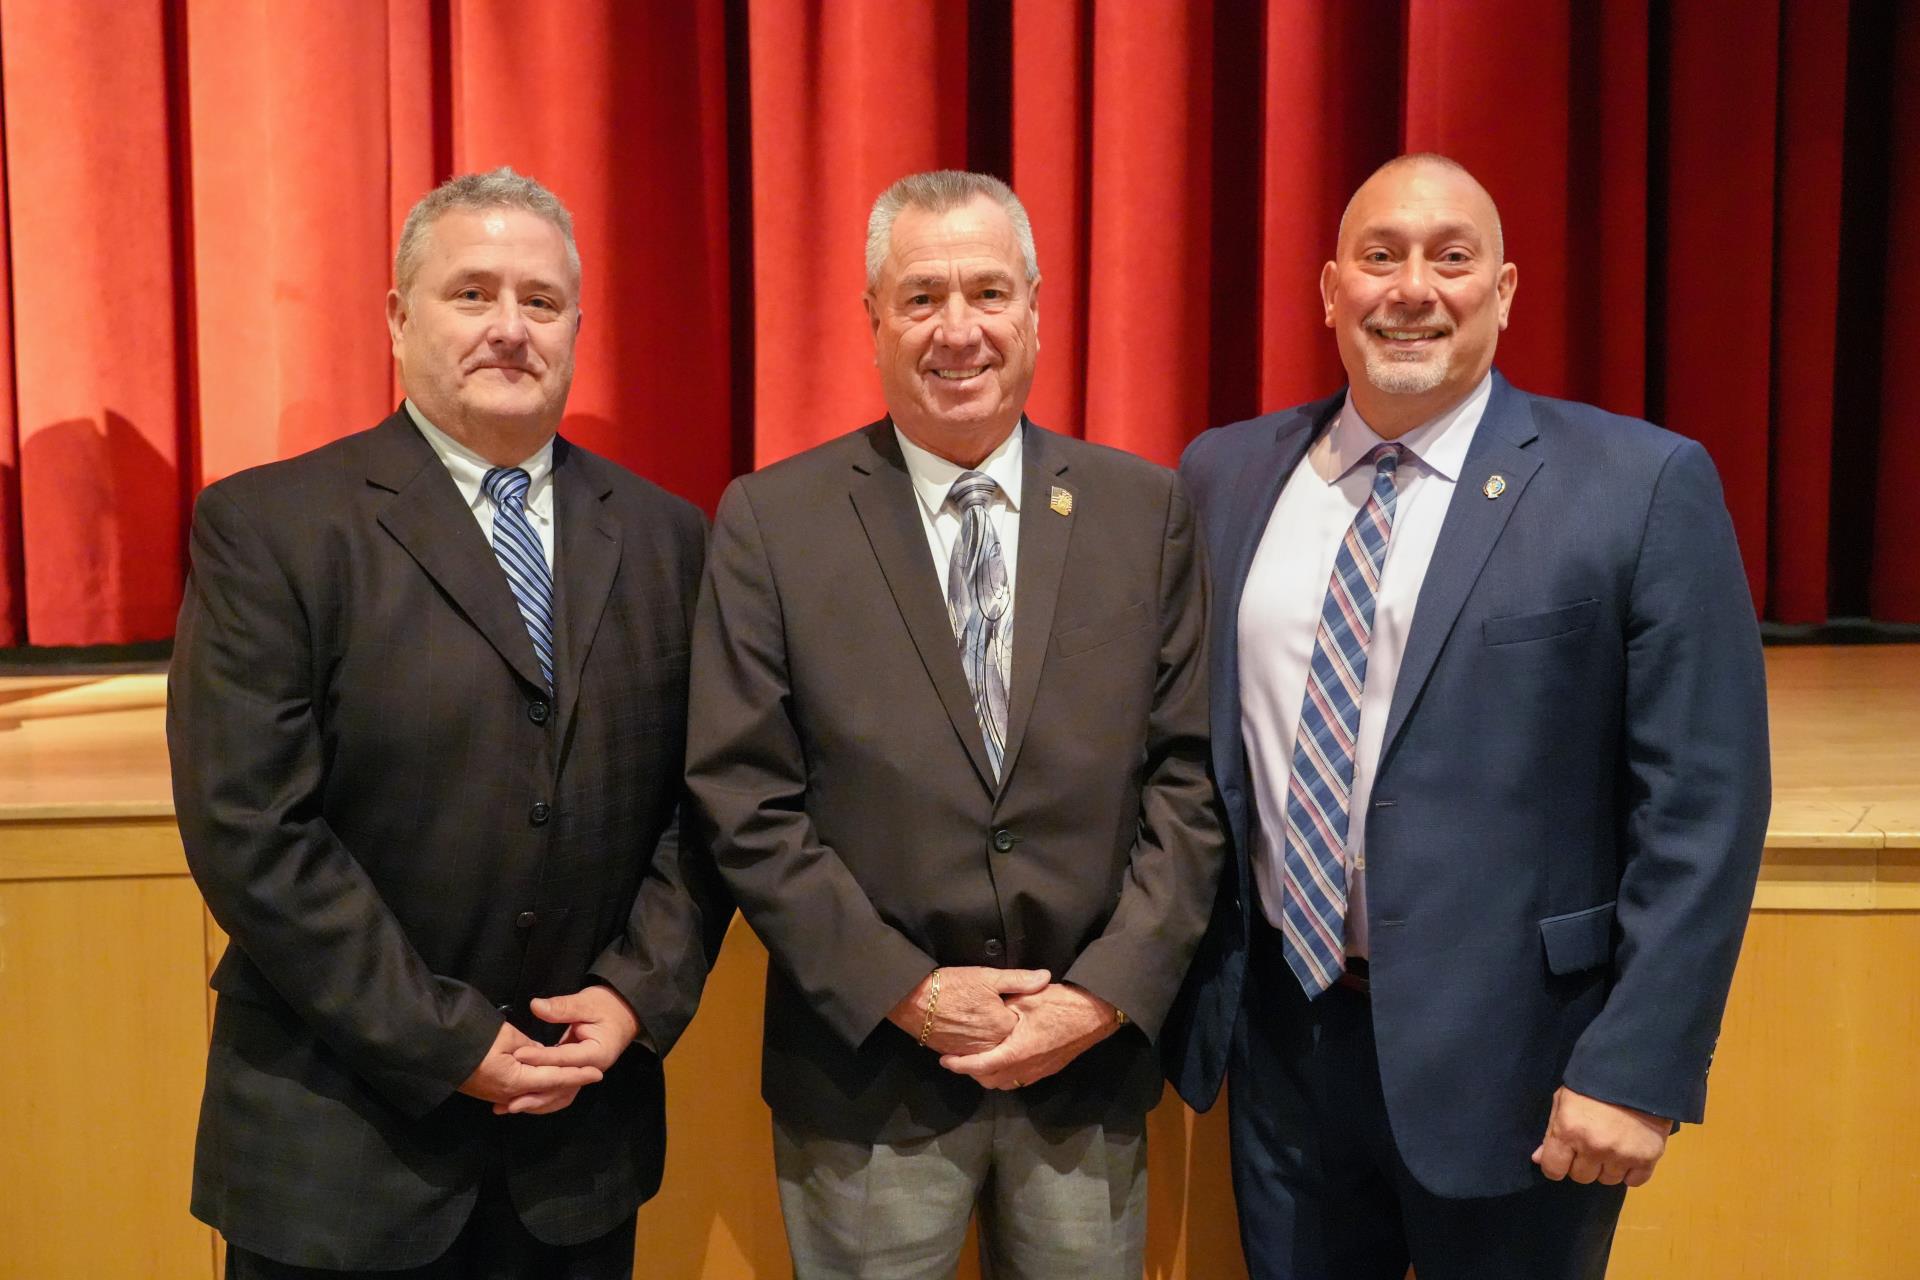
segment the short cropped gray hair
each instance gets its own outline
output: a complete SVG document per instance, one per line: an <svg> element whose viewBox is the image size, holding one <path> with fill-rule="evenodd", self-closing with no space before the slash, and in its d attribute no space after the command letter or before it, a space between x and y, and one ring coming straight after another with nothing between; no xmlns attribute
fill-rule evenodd
<svg viewBox="0 0 1920 1280"><path fill-rule="evenodd" d="M458 210L475 212L501 208L521 210L539 216L555 226L564 236L567 263L577 286L581 268L570 212L552 191L534 179L503 166L489 172L464 174L451 178L422 197L407 215L396 247L394 265L396 289L404 296L408 294L424 257L431 227L442 215Z"/></svg>
<svg viewBox="0 0 1920 1280"><path fill-rule="evenodd" d="M1003 180L988 174L954 170L942 170L912 174L895 181L874 200L868 223L866 250L867 288L875 288L890 248L891 231L899 214L909 207L938 214L960 208L983 196L999 205L1008 215L1030 284L1040 277L1030 220L1020 200Z"/></svg>

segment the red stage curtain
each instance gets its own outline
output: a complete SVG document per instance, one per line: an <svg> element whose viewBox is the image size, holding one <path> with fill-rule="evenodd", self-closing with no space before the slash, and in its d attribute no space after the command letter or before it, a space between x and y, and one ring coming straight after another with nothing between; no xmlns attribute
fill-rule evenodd
<svg viewBox="0 0 1920 1280"><path fill-rule="evenodd" d="M881 410L861 296L864 213L879 188L909 169L962 164L1008 175L1033 212L1044 281L1036 420L1167 462L1205 425L1329 392L1341 378L1315 285L1346 196L1375 164L1403 150L1444 150L1477 171L1498 199L1521 286L1500 364L1522 386L1650 416L1705 442L1719 464L1763 615L1790 623L1852 615L1920 622L1920 558L1905 493L1920 452L1920 364L1901 351L1890 299L1920 245L1920 108L1900 88L1920 78L1920 8L1798 0L1538 4L1531 0L1132 0L705 0L524 6L500 0L367 0L259 5L248 0L0 0L0 178L4 179L0 444L0 648L163 639L181 586L187 504L205 482L371 424L397 400L381 315L397 225L416 196L449 172L509 163L550 183L575 210L586 275L578 376L565 431L708 507L729 477L866 422Z"/></svg>

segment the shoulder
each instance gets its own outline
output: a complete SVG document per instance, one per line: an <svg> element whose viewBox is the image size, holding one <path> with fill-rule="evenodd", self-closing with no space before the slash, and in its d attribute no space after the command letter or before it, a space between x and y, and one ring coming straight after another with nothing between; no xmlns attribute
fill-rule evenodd
<svg viewBox="0 0 1920 1280"><path fill-rule="evenodd" d="M563 438L555 443L567 449L564 465L579 467L593 489L601 493L623 524L633 523L652 528L665 528L683 537L704 540L706 518L698 506L622 465Z"/></svg>
<svg viewBox="0 0 1920 1280"><path fill-rule="evenodd" d="M277 527L307 528L331 518L344 507L339 496L366 485L369 454L378 441L390 441L393 433L412 430L397 414L377 426L350 434L293 457L242 469L207 485L196 500L196 518L215 518L222 513L241 512ZM422 458L431 458L431 451L421 441Z"/></svg>
<svg viewBox="0 0 1920 1280"><path fill-rule="evenodd" d="M1029 423L1029 435L1025 447L1034 451L1048 463L1057 463L1066 479L1092 479L1107 487L1136 488L1144 492L1165 492L1173 486L1174 474L1171 469L1126 450L1053 432Z"/></svg>
<svg viewBox="0 0 1920 1280"><path fill-rule="evenodd" d="M737 516L742 506L751 512L755 522L785 518L808 519L829 506L845 505L848 483L862 473L898 463L896 452L891 463L884 452L891 443L890 426L883 420L839 436L735 478L723 493L716 516L716 525Z"/></svg>
<svg viewBox="0 0 1920 1280"><path fill-rule="evenodd" d="M1527 408L1543 445L1556 463L1571 464L1586 483L1623 484L1633 488L1649 488L1672 466L1712 473L1713 467L1702 445L1688 437L1633 416L1616 413L1591 404L1539 395L1514 388L1513 392Z"/></svg>

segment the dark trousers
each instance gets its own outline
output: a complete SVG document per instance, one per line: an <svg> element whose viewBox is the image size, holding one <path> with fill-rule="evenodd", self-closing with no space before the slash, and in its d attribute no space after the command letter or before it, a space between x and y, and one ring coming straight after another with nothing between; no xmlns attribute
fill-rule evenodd
<svg viewBox="0 0 1920 1280"><path fill-rule="evenodd" d="M396 1271L344 1272L289 1265L228 1245L226 1280L341 1280L345 1277L363 1277L367 1280L631 1280L634 1264L635 1223L632 1219L602 1237L574 1246L555 1246L542 1243L528 1232L514 1208L502 1178L490 1175L483 1183L472 1215L447 1252L427 1266Z"/></svg>
<svg viewBox="0 0 1920 1280"><path fill-rule="evenodd" d="M1410 1261L1420 1280L1602 1280L1625 1188L1546 1181L1518 1194L1482 1199L1446 1199L1427 1191L1410 1175L1393 1141L1382 1092L1368 997L1338 986L1310 1003L1282 960L1278 935L1257 919L1242 1011L1229 1063L1232 1168L1244 1251L1252 1280L1402 1280Z"/></svg>

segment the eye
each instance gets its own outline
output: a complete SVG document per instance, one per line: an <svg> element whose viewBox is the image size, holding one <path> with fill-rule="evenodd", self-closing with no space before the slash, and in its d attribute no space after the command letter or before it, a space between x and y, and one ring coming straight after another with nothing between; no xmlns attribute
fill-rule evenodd
<svg viewBox="0 0 1920 1280"><path fill-rule="evenodd" d="M1465 264L1471 261L1471 256L1467 251L1460 249L1452 249L1442 254L1441 261L1451 264L1458 265Z"/></svg>
<svg viewBox="0 0 1920 1280"><path fill-rule="evenodd" d="M929 305L933 302L931 296L925 293L918 293L908 298L907 302L909 306L916 307L920 307Z"/></svg>
<svg viewBox="0 0 1920 1280"><path fill-rule="evenodd" d="M1390 260L1390 256L1385 249L1376 248L1363 252L1362 261L1374 264L1387 264Z"/></svg>
<svg viewBox="0 0 1920 1280"><path fill-rule="evenodd" d="M480 301L484 299L484 295L480 289L474 286L467 286L456 293L455 298L464 301Z"/></svg>

